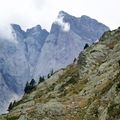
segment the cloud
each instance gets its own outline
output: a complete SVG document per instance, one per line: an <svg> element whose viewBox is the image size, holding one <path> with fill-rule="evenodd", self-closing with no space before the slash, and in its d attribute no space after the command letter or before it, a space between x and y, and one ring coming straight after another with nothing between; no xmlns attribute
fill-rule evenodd
<svg viewBox="0 0 120 120"><path fill-rule="evenodd" d="M95 42L95 43L99 42L99 40L98 38Z"/></svg>
<svg viewBox="0 0 120 120"><path fill-rule="evenodd" d="M16 35L11 25L6 23L7 24L4 23L2 24L0 24L0 39L4 39L14 43L18 43L16 39Z"/></svg>
<svg viewBox="0 0 120 120"><path fill-rule="evenodd" d="M5 0L0 0L0 38L8 40L12 42L17 43L17 41L15 39L16 36L15 33L10 24L15 23L15 24L19 24L23 27L22 28L26 29L26 25L28 27L30 24L33 25L32 23L33 23L34 19L38 16L38 13L34 10L35 8L33 5L33 0L9 0L11 1ZM31 18L34 18L32 22L31 20ZM37 21L34 22L36 25L37 23ZM36 12L37 14L37 15L35 14ZM32 11L34 12L31 12Z"/></svg>
<svg viewBox="0 0 120 120"><path fill-rule="evenodd" d="M70 24L68 22L64 22L63 20L64 18L64 14L60 13L54 23L59 24L57 25L61 26L61 28L64 32L68 32L70 29Z"/></svg>
<svg viewBox="0 0 120 120"><path fill-rule="evenodd" d="M65 11L74 16L80 17L82 15L87 15L98 20L99 21L107 25L112 29L113 29L117 28L120 24L120 15L118 14L117 14L120 10L119 3L120 5L120 0L99 0L101 1L95 0L91 0L93 1L87 0L75 0L77 1L71 0L0 0L0 33L4 36L5 36L5 32L9 34L7 35L10 36L11 31L10 33L11 28L8 30L7 31L9 24L13 23L18 24L25 30L38 24L42 25L41 26L49 31L51 27L52 22L56 20L55 19L57 15L61 10ZM62 26L64 31L68 31L70 28L70 27L69 23L63 24L63 18L59 19L61 20L58 20L61 25ZM109 5L106 4L110 3L109 4Z"/></svg>

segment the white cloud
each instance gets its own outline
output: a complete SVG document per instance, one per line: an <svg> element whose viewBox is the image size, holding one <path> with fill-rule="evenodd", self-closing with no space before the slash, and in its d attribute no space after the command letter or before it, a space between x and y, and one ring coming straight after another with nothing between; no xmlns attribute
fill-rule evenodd
<svg viewBox="0 0 120 120"><path fill-rule="evenodd" d="M63 29L63 31L68 32L70 29L70 24L69 23L65 23Z"/></svg>
<svg viewBox="0 0 120 120"><path fill-rule="evenodd" d="M6 32L5 26L11 23L15 23L20 25L23 29L29 28L36 25L36 24L40 24L43 28L46 28L49 32L52 22L56 20L55 19L58 13L58 12L62 10L67 12L72 15L80 17L82 15L87 15L94 18L103 23L107 25L113 29L117 28L120 24L120 16L118 13L120 10L120 6L119 8L120 2L120 0L91 0L93 1L87 0L43 0L0 0L0 30L2 25L4 28ZM66 29L70 28L68 27L70 26L66 24L67 27L64 28Z"/></svg>
<svg viewBox="0 0 120 120"><path fill-rule="evenodd" d="M61 28L64 32L68 32L70 29L70 24L68 22L64 22L63 20L64 18L64 14L60 13L57 18L55 22L57 24L61 26Z"/></svg>
<svg viewBox="0 0 120 120"><path fill-rule="evenodd" d="M2 24L0 24L0 38L2 39L9 40L9 41L14 43L18 43L16 39L15 40L16 36L16 35L11 25L6 23L7 24L4 23Z"/></svg>
<svg viewBox="0 0 120 120"><path fill-rule="evenodd" d="M2 38L6 38L7 39L11 38L11 30L9 25L8 24L4 26L1 24L0 27L0 37ZM7 33L7 37L6 35Z"/></svg>
<svg viewBox="0 0 120 120"><path fill-rule="evenodd" d="M94 42L97 43L99 42L99 39L98 39Z"/></svg>

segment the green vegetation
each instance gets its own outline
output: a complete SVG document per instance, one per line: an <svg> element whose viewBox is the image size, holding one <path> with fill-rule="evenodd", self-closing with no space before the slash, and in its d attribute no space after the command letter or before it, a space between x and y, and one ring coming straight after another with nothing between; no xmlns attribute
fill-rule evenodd
<svg viewBox="0 0 120 120"><path fill-rule="evenodd" d="M8 109L8 111L13 110L11 109L15 106L16 102L15 100L14 102L10 102Z"/></svg>
<svg viewBox="0 0 120 120"><path fill-rule="evenodd" d="M116 79L118 82L116 87L116 91L119 92L120 90L120 71L118 74L117 72Z"/></svg>
<svg viewBox="0 0 120 120"><path fill-rule="evenodd" d="M84 47L84 49L88 48L90 46L86 43Z"/></svg>
<svg viewBox="0 0 120 120"><path fill-rule="evenodd" d="M45 81L44 75L43 77L40 76L38 84L39 84Z"/></svg>
<svg viewBox="0 0 120 120"><path fill-rule="evenodd" d="M120 91L120 82L117 84L116 91Z"/></svg>
<svg viewBox="0 0 120 120"><path fill-rule="evenodd" d="M18 120L19 118L19 116L9 116L5 119L10 120Z"/></svg>
<svg viewBox="0 0 120 120"><path fill-rule="evenodd" d="M120 72L118 72L116 76L116 80L120 80Z"/></svg>
<svg viewBox="0 0 120 120"><path fill-rule="evenodd" d="M28 94L29 93L31 93L34 89L35 91L36 85L36 83L34 79L33 79L29 82L31 83L27 82L25 87L24 92Z"/></svg>
<svg viewBox="0 0 120 120"><path fill-rule="evenodd" d="M51 71L47 76L48 79L54 74L53 69Z"/></svg>
<svg viewBox="0 0 120 120"><path fill-rule="evenodd" d="M120 60L118 60L118 63L120 67Z"/></svg>
<svg viewBox="0 0 120 120"><path fill-rule="evenodd" d="M9 111L13 108L13 103L11 101L8 108L8 112Z"/></svg>
<svg viewBox="0 0 120 120"><path fill-rule="evenodd" d="M111 118L115 118L113 119L117 118L120 118L120 104L119 104L112 102L111 102L110 106L108 108L108 113L110 117ZM111 120L111 119L110 118L110 120Z"/></svg>

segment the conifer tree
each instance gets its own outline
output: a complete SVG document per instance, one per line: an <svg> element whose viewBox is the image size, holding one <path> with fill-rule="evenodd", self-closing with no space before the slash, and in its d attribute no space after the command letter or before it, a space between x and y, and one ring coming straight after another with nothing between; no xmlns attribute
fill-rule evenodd
<svg viewBox="0 0 120 120"><path fill-rule="evenodd" d="M48 74L47 78L50 78L50 74Z"/></svg>
<svg viewBox="0 0 120 120"><path fill-rule="evenodd" d="M86 43L84 47L84 49L88 48L90 46Z"/></svg>
<svg viewBox="0 0 120 120"><path fill-rule="evenodd" d="M33 88L34 87L36 83L34 79L33 78L30 82L30 84Z"/></svg>
<svg viewBox="0 0 120 120"><path fill-rule="evenodd" d="M51 71L51 76L52 76L54 72L53 73L53 68Z"/></svg>
<svg viewBox="0 0 120 120"><path fill-rule="evenodd" d="M43 77L40 76L38 84L42 83L45 79L43 75Z"/></svg>
<svg viewBox="0 0 120 120"><path fill-rule="evenodd" d="M29 93L29 91L30 85L28 81L27 82L25 86L24 91L25 93Z"/></svg>
<svg viewBox="0 0 120 120"><path fill-rule="evenodd" d="M32 90L36 88L36 83L34 79L32 79L29 84L29 82L26 83L24 90L25 93L29 93L33 91Z"/></svg>
<svg viewBox="0 0 120 120"><path fill-rule="evenodd" d="M9 111L13 108L13 103L11 101L8 108L8 112Z"/></svg>

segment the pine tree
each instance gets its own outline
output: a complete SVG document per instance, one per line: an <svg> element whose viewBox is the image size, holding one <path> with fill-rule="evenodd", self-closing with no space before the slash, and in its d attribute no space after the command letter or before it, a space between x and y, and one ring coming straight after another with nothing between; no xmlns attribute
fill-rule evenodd
<svg viewBox="0 0 120 120"><path fill-rule="evenodd" d="M29 89L30 85L28 81L27 82L25 86L24 92L27 93L29 93Z"/></svg>
<svg viewBox="0 0 120 120"><path fill-rule="evenodd" d="M84 47L84 49L88 48L90 46L86 43Z"/></svg>
<svg viewBox="0 0 120 120"><path fill-rule="evenodd" d="M51 71L51 76L54 74L53 69Z"/></svg>
<svg viewBox="0 0 120 120"><path fill-rule="evenodd" d="M26 83L24 90L25 93L29 93L33 91L32 90L36 88L36 83L34 79L32 79L29 84L29 82Z"/></svg>
<svg viewBox="0 0 120 120"><path fill-rule="evenodd" d="M33 78L30 82L30 84L33 88L34 87L36 83L34 79Z"/></svg>
<svg viewBox="0 0 120 120"><path fill-rule="evenodd" d="M14 107L16 103L16 102L14 99L13 106Z"/></svg>
<svg viewBox="0 0 120 120"><path fill-rule="evenodd" d="M38 84L42 83L45 79L43 75L43 77L40 76Z"/></svg>
<svg viewBox="0 0 120 120"><path fill-rule="evenodd" d="M11 101L8 108L8 112L9 111L13 108L13 103Z"/></svg>
<svg viewBox="0 0 120 120"><path fill-rule="evenodd" d="M50 74L48 74L47 78L50 78Z"/></svg>
<svg viewBox="0 0 120 120"><path fill-rule="evenodd" d="M120 67L120 60L118 60L119 65Z"/></svg>
<svg viewBox="0 0 120 120"><path fill-rule="evenodd" d="M73 62L74 64L77 60L78 59L74 58Z"/></svg>

